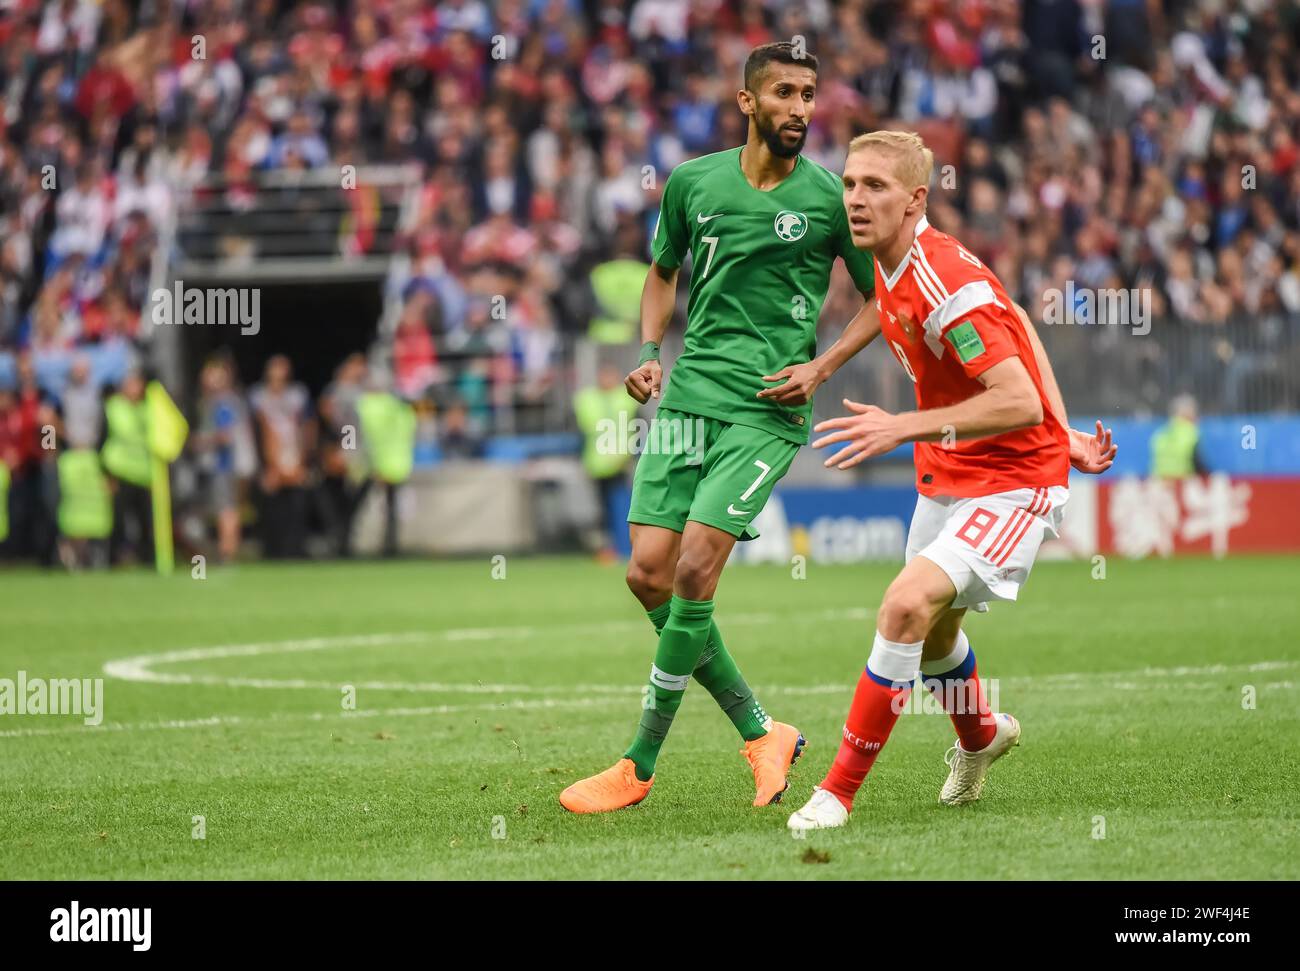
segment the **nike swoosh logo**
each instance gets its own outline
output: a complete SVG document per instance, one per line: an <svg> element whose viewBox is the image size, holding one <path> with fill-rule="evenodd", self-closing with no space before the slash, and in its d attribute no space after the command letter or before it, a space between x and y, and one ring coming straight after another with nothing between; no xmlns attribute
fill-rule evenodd
<svg viewBox="0 0 1300 971"><path fill-rule="evenodd" d="M725 214L714 214L706 217L703 213L697 215L697 219L698 223L703 224Z"/></svg>
<svg viewBox="0 0 1300 971"><path fill-rule="evenodd" d="M744 515L746 511L736 509L733 504L729 504L727 511L731 515L735 516Z"/></svg>

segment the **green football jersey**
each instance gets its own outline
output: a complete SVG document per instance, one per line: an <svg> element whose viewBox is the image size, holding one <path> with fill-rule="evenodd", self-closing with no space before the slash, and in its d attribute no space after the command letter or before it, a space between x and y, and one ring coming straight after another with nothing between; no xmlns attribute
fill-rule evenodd
<svg viewBox="0 0 1300 971"><path fill-rule="evenodd" d="M811 405L784 406L756 397L759 390L780 384L761 379L789 365L810 361L816 354L816 326L836 255L843 259L859 291L868 295L874 288L872 256L853 247L838 176L801 155L790 175L769 192L754 189L740 167L740 147L682 163L672 171L665 188L652 246L653 260L663 268L679 268L688 250L693 256L684 350L668 375L661 405L684 412L755 427L801 445L809 441Z"/></svg>

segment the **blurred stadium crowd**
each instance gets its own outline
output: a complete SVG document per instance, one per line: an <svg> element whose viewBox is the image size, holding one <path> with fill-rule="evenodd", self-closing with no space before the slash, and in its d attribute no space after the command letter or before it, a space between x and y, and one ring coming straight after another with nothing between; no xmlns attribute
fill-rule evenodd
<svg viewBox="0 0 1300 971"><path fill-rule="evenodd" d="M1292 347L1300 311L1300 9L1289 0L881 0L627 0L369 0L365 2L13 0L0 16L0 449L25 517L37 506L41 426L54 421L62 437L92 445L105 424L86 415L149 361L148 286L162 228L215 176L235 196L261 172L415 162L421 174L416 216L399 243L410 259L390 348L391 386L407 400L438 397L444 452L478 455L502 387L528 399L556 393L566 340L635 344L640 281L663 181L681 160L740 144L746 128L733 100L746 54L757 43L802 36L822 66L806 154L835 171L853 134L886 126L919 130L937 154L930 218L983 256L1031 313L1054 288L1149 288L1156 316L1186 329L1241 321ZM291 412L314 436L303 438L301 461L324 475L330 406L296 385ZM839 268L821 320L834 333L857 308L847 278ZM264 449L246 446L238 478L251 483L270 466ZM228 374L219 383L242 417L259 412ZM447 388L446 360L469 361Z"/></svg>

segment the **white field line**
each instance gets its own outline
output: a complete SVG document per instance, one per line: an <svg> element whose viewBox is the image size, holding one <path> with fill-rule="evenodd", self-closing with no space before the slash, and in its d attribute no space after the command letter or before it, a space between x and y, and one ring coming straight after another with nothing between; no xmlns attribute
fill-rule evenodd
<svg viewBox="0 0 1300 971"><path fill-rule="evenodd" d="M107 723L93 727L74 724L60 727L0 730L0 738L35 737L72 734L86 734L250 726L271 723L307 722L326 723L337 720L340 725L354 719L415 717L482 712L501 713L516 711L595 708L621 704L623 699L613 696L564 700L518 700L462 705L441 705L333 712L279 713L253 716L217 715L195 718L132 723ZM1180 690L1223 690L1219 682L1193 682L1178 685ZM1099 686L1120 690L1148 690L1151 686L1130 682L1115 682ZM760 694L803 694L822 693L793 688L764 689ZM1296 686L1293 681L1261 683L1259 690L1292 689ZM853 686L846 684L819 686L848 694Z"/></svg>
<svg viewBox="0 0 1300 971"><path fill-rule="evenodd" d="M46 728L18 729L0 731L0 738L137 731L169 730L252 725L273 722L336 722L343 724L350 720L383 717L404 717L546 709L573 709L603 706L619 700L610 698L586 698L566 701L547 699L533 701L520 700L460 705L445 705L331 712L277 713L256 716L218 715L196 718L130 723L105 723L98 726L70 725Z"/></svg>
<svg viewBox="0 0 1300 971"><path fill-rule="evenodd" d="M192 719L2 730L0 738L102 731L140 731L202 728L291 721L322 722L357 718L425 716L520 710L585 708L615 704L641 691L641 684L582 684L544 685L483 683L363 681L351 685L358 690L428 693L490 694L524 694L532 697L475 704L405 707L322 713L278 713L261 716L217 715ZM107 676L137 683L338 691L342 681L252 678L156 671L154 666L235 657L250 657L351 647L379 647L419 643L532 638L544 630L534 626L521 626L340 636L180 649L111 660L103 668ZM1187 666L1104 672L1072 672L999 678L1003 682L1048 688L1086 683L1115 690L1149 690L1149 679L1276 671L1300 665L1300 660L1274 660L1230 665ZM849 682L806 685L764 686L759 695L815 696L839 694L847 697L853 686ZM644 630L644 621L620 621L547 628L573 634L606 634L615 629ZM854 621L872 619L874 607L809 613L804 619ZM729 619L728 626L767 624L788 619L788 615L752 614ZM1220 682L1180 682L1179 690L1223 689ZM1260 684L1260 690L1294 687L1290 680ZM565 695L565 700L538 696Z"/></svg>
<svg viewBox="0 0 1300 971"><path fill-rule="evenodd" d="M536 637L542 629L532 626L492 628L466 628L441 631L368 634L181 649L111 660L103 666L108 677L140 683L277 689L337 691L345 682L358 690L427 693L566 695L600 694L623 695L639 693L642 685L573 683L553 685L465 682L350 681L245 677L157 671L155 666L216 659L296 653L346 647L378 647L439 641L487 640ZM1108 678L1150 678L1261 672L1288 668L1300 662L1281 660L1232 665L1187 666L1107 672L1077 672L1002 677L1008 683L1064 684ZM833 693L846 690L843 683L767 688L767 693L806 695ZM577 625L546 629L581 635L585 633L606 633L616 627L644 628L642 623L616 622L597 625ZM810 615L814 620L862 620L872 616L872 611L861 608ZM729 626L772 623L783 616L752 614L729 622Z"/></svg>
<svg viewBox="0 0 1300 971"><path fill-rule="evenodd" d="M341 681L251 678L155 671L154 666L226 658L295 653L343 647L376 647L442 641L529 639L542 633L560 631L575 636L607 634L621 629L645 631L645 621L617 621L598 624L580 624L543 628L532 626L451 629L440 631L367 634L181 649L111 660L104 665L104 673L110 677L134 682L181 685L207 685L278 689L338 690ZM423 692L512 693L547 693L533 685L426 682L422 683L371 681L351 684L358 689ZM806 619L817 621L837 620L848 621L868 620L874 616L874 609L858 608L810 613ZM567 685L550 689L555 693L616 693L639 692L639 686ZM787 614L749 614L729 620L729 626L768 624L789 619Z"/></svg>
<svg viewBox="0 0 1300 971"><path fill-rule="evenodd" d="M612 696L563 700L516 700L477 704L424 706L332 712L276 713L255 716L217 715L196 718L130 723L105 723L95 727L73 724L59 727L0 730L0 738L37 737L74 734L87 734L250 726L263 724L300 722L321 723L337 722L340 726L353 719L419 717L453 714L458 715L478 712L503 713L518 711L596 708L622 704L624 699ZM1220 682L1192 682L1178 685L1180 690L1223 690ZM1099 686L1119 690L1148 690L1152 686L1129 682L1114 682ZM760 694L803 694L822 693L793 688L764 689ZM1262 692L1272 689L1292 689L1297 685L1290 681L1264 683L1257 686ZM852 685L819 685L849 695Z"/></svg>

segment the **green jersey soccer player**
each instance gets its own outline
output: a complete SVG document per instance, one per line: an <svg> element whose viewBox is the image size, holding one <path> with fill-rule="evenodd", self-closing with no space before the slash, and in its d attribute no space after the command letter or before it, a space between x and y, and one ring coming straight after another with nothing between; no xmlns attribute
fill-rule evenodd
<svg viewBox="0 0 1300 971"><path fill-rule="evenodd" d="M657 756L691 678L703 685L739 729L756 782L755 806L777 802L787 786L786 773L805 743L797 728L768 719L731 657L712 618L714 594L723 565L808 437L813 392L827 377L878 334L871 255L855 249L848 227L839 177L800 155L814 107L817 61L785 42L752 50L737 103L749 120L745 146L681 163L667 180L652 246L653 265L641 297L642 356L640 366L626 377L627 390L640 402L660 396L662 379L657 350L674 308L678 272L688 253L693 258L684 351L676 362L636 469L629 517L632 553L626 581L660 635L636 736L627 753L611 769L573 784L560 795L562 805L574 812L606 812L638 803L650 790ZM865 302L836 344L816 358L816 325L836 256L843 259Z"/></svg>

